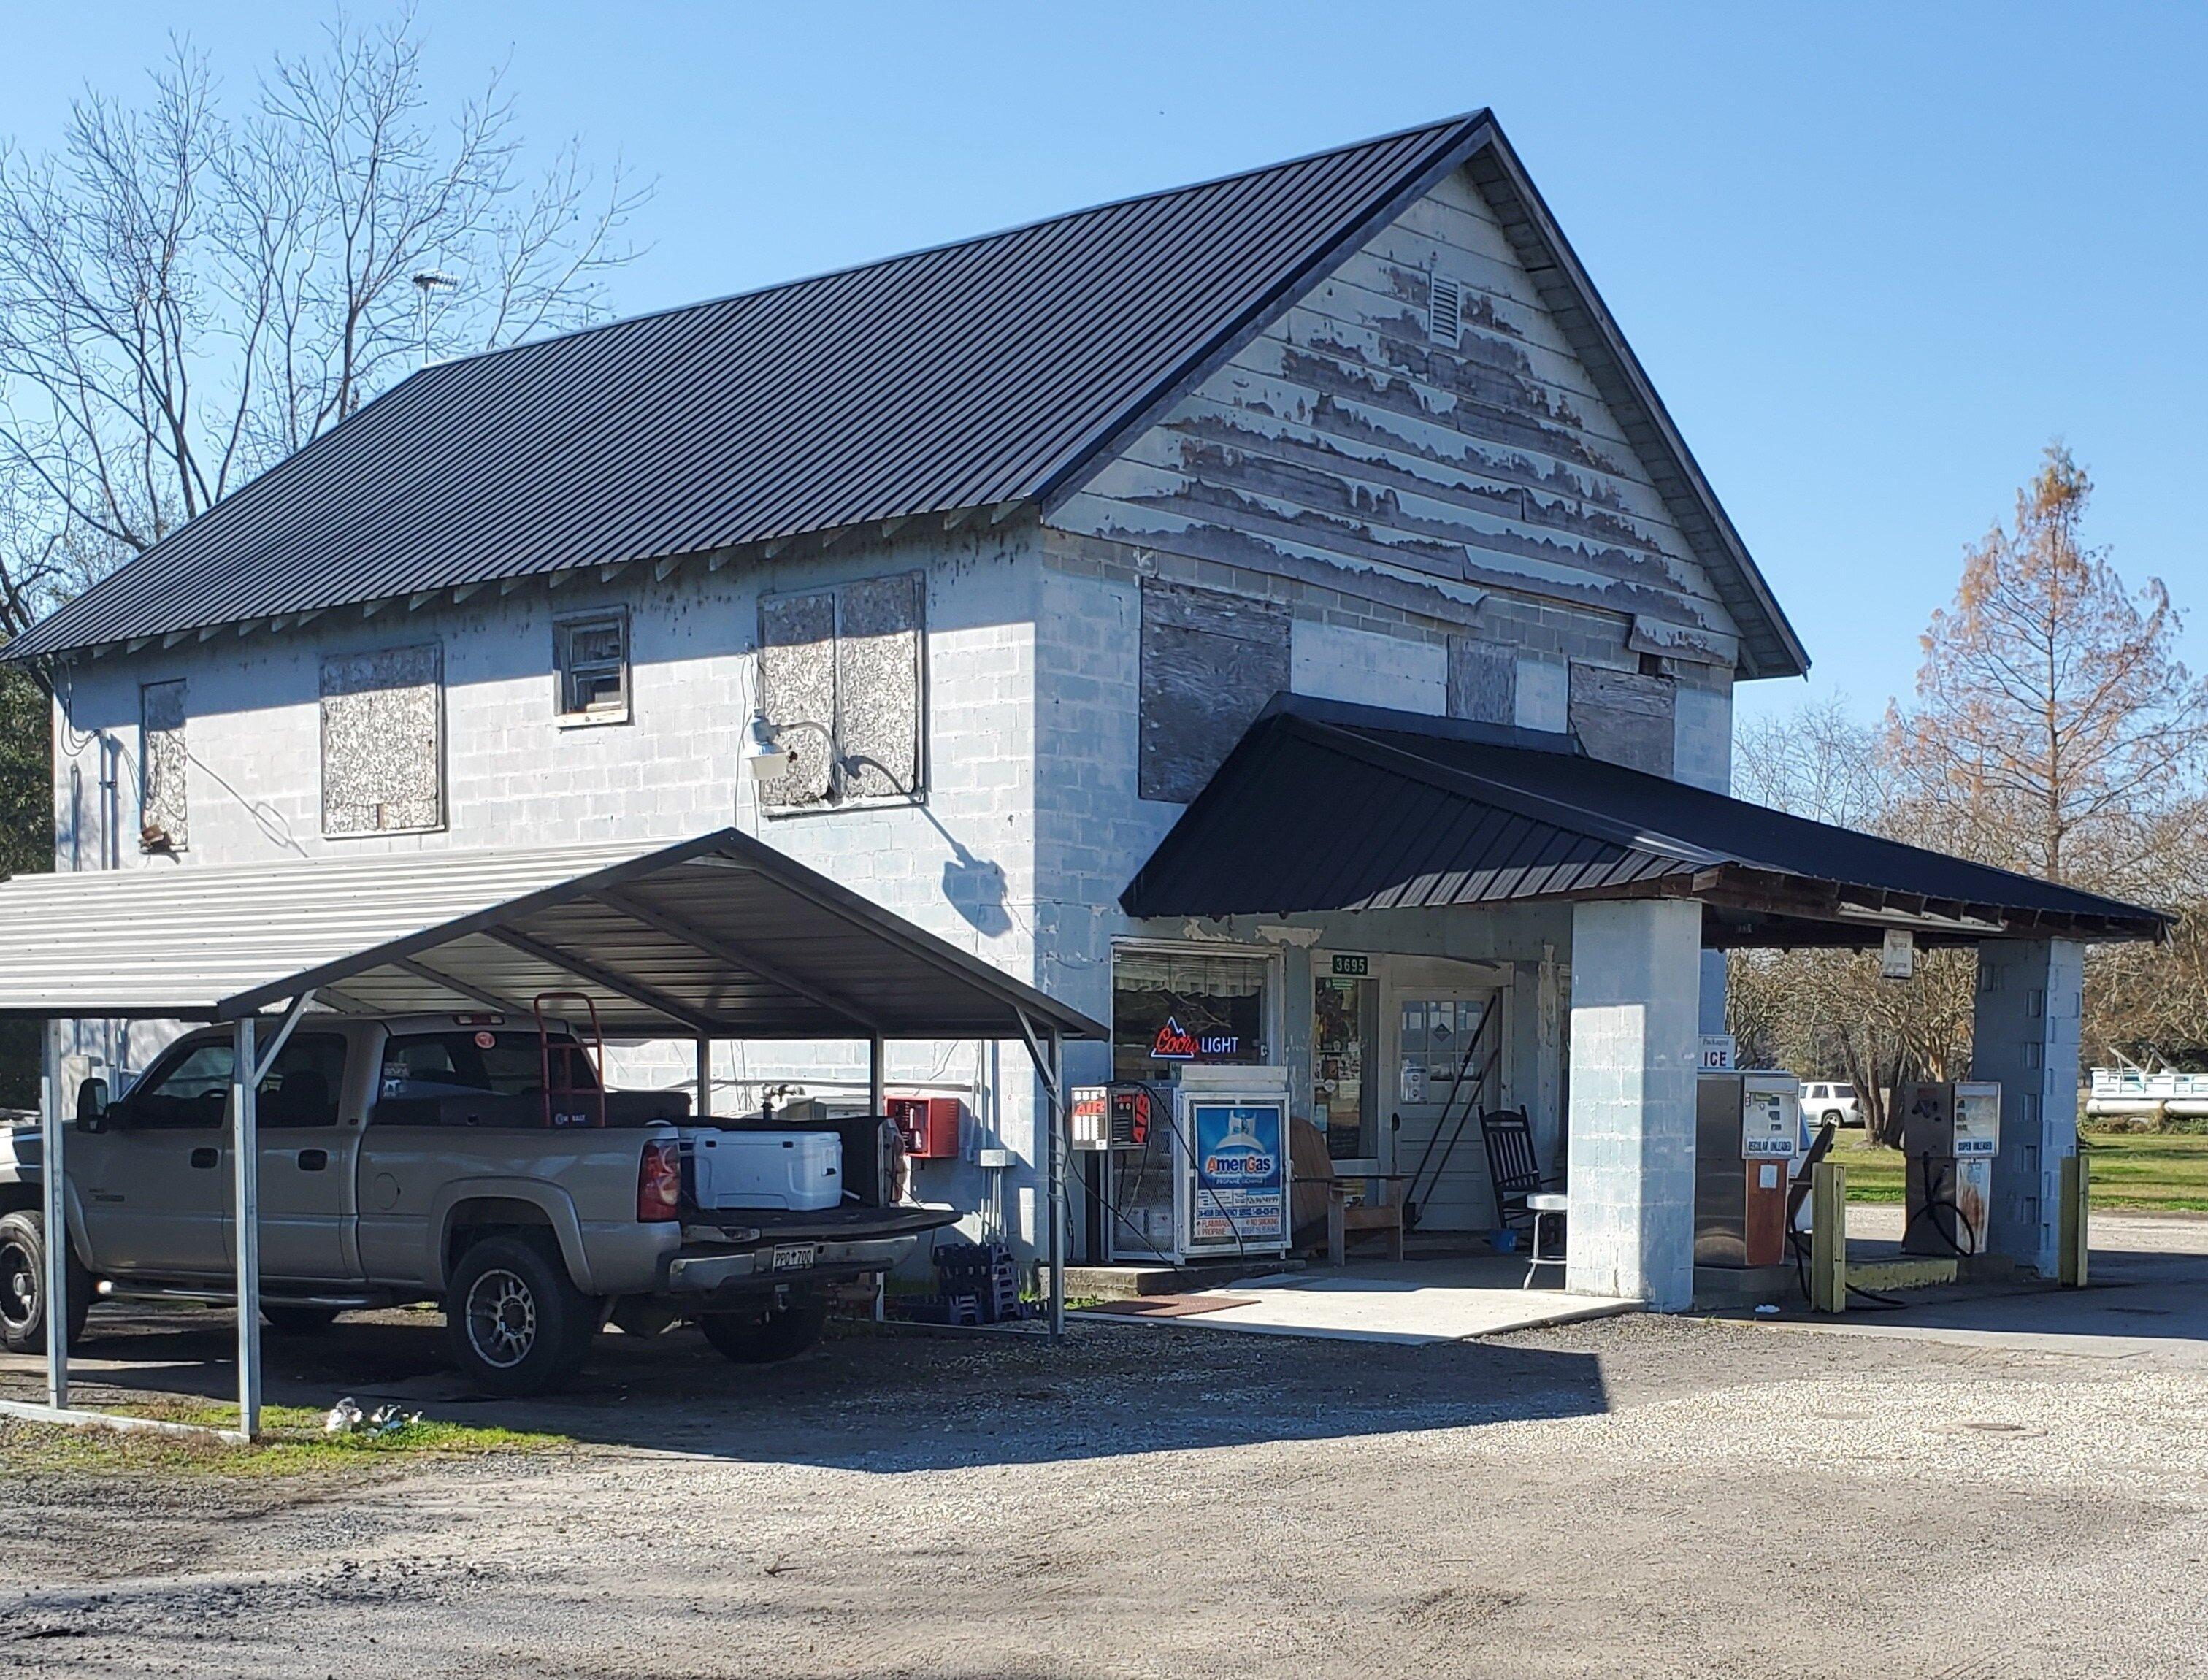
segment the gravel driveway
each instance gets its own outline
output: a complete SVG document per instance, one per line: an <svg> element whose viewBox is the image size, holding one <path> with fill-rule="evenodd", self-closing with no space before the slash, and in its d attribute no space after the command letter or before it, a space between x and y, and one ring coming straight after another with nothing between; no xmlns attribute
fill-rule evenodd
<svg viewBox="0 0 2208 1680"><path fill-rule="evenodd" d="M435 1398L435 1326L399 1317L341 1326L325 1347L284 1355L291 1394L327 1393L327 1371L375 1364L440 1412L563 1431L573 1450L429 1466L349 1486L0 1473L0 1665L47 1675L489 1676L2172 1676L2207 1672L2208 1364L2193 1335L2208 1263L2167 1251L2092 1294L2113 1334L2031 1340L2032 1296L1962 1333L1863 1320L1845 1335L1793 1326L1633 1317L1479 1344L1407 1347L1224 1335L1152 1324L1082 1326L1066 1347L858 1330L790 1366L738 1374L683 1331L648 1344L607 1337L582 1391L555 1406L465 1408ZM138 1325L151 1364L220 1331Z"/></svg>

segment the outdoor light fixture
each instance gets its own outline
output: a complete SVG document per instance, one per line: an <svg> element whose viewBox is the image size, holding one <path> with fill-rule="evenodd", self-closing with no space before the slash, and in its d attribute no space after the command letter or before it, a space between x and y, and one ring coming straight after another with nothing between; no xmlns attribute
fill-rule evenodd
<svg viewBox="0 0 2208 1680"><path fill-rule="evenodd" d="M763 709L757 709L746 731L741 751L742 760L754 783L777 780L788 773L794 754L781 743L775 726L769 722Z"/></svg>

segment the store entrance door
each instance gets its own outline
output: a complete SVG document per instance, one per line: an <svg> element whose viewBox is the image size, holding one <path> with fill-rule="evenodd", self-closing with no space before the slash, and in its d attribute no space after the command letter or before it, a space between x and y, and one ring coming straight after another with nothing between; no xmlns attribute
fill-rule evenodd
<svg viewBox="0 0 2208 1680"><path fill-rule="evenodd" d="M1479 1114L1502 1101L1503 1026L1498 990L1490 987L1399 989L1393 1016L1394 1045L1389 1173L1399 1176L1394 1192L1419 1204L1417 1229L1420 1232L1473 1233L1491 1228L1494 1210Z"/></svg>

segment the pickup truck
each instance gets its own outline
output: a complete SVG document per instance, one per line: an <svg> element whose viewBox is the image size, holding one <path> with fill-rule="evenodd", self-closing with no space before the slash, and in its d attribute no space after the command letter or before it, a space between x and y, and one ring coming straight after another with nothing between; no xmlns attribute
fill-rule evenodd
<svg viewBox="0 0 2208 1680"><path fill-rule="evenodd" d="M890 1270L928 1232L955 1221L952 1209L900 1204L903 1164L894 1125L873 1117L806 1126L840 1142L840 1198L827 1207L699 1205L692 1155L728 1131L787 1131L766 1119L692 1119L685 1094L605 1090L602 1052L565 1027L484 1014L383 1018L309 1015L285 1043L257 1093L262 1314L273 1332L304 1335L327 1326L339 1312L427 1299L442 1304L453 1357L474 1385L499 1396L543 1394L572 1377L606 1322L649 1335L687 1317L730 1360L755 1364L795 1355L822 1334L831 1286ZM85 1083L65 1155L70 1263L67 1323L74 1343L95 1297L227 1302L235 1299L231 1032L219 1028L189 1033L169 1047L124 1095L110 1101L101 1081ZM0 1144L0 1341L20 1352L45 1345L39 1137L25 1128Z"/></svg>

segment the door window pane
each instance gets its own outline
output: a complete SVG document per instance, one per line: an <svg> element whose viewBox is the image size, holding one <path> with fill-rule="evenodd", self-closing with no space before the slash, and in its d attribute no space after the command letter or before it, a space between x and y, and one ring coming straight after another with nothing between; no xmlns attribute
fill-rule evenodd
<svg viewBox="0 0 2208 1680"><path fill-rule="evenodd" d="M1377 1018L1377 983L1371 980L1323 977L1316 981L1314 995L1312 1119L1326 1135L1329 1155L1336 1160L1371 1158L1377 1155L1377 1095L1369 1076Z"/></svg>
<svg viewBox="0 0 2208 1680"><path fill-rule="evenodd" d="M345 1063L345 1041L335 1035L301 1034L288 1042L259 1089L256 1108L259 1125L271 1128L327 1127L337 1125L339 1092Z"/></svg>
<svg viewBox="0 0 2208 1680"><path fill-rule="evenodd" d="M218 1128L225 1118L234 1064L232 1043L225 1041L202 1042L178 1053L174 1060L158 1069L129 1097L128 1116L131 1125L160 1128Z"/></svg>

